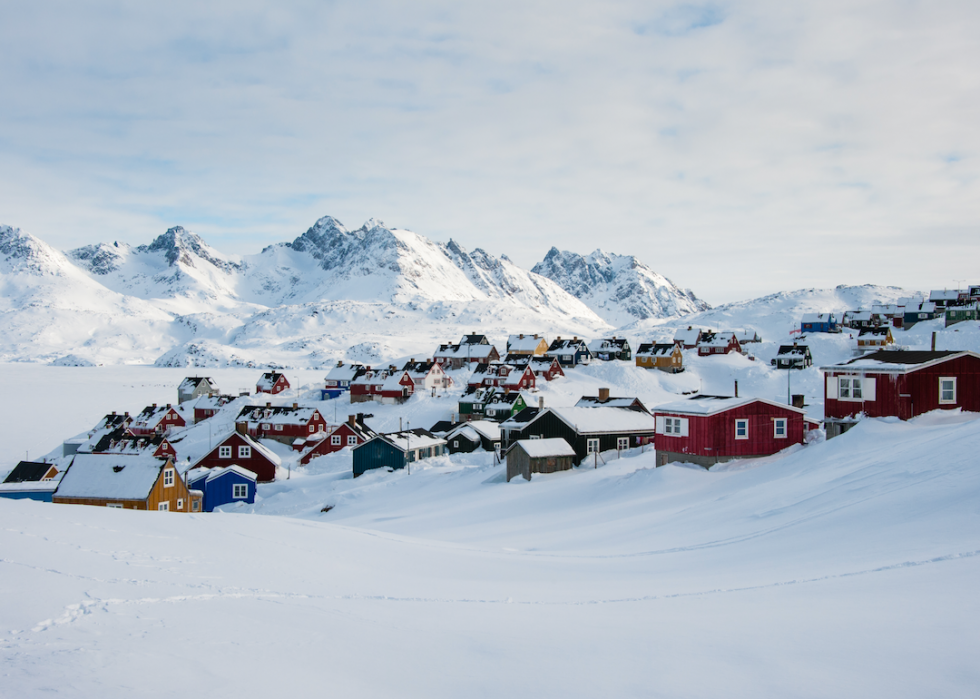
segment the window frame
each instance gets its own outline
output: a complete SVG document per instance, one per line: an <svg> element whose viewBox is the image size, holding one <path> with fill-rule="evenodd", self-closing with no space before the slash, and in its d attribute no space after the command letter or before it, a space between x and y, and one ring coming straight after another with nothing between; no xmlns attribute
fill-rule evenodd
<svg viewBox="0 0 980 699"><path fill-rule="evenodd" d="M174 487L175 481L175 468L165 468L163 475L163 488L169 488Z"/></svg>
<svg viewBox="0 0 980 699"><path fill-rule="evenodd" d="M734 428L735 440L742 441L749 439L749 422L748 418L734 419ZM739 436L740 424L744 426L744 435Z"/></svg>
<svg viewBox="0 0 980 699"><path fill-rule="evenodd" d="M600 442L599 438L587 438L587 442L586 444L587 450L587 454L598 453L600 450Z"/></svg>
<svg viewBox="0 0 980 699"><path fill-rule="evenodd" d="M334 446L342 446L342 442L341 437L340 435L332 435L331 438L331 445Z"/></svg>
<svg viewBox="0 0 980 699"><path fill-rule="evenodd" d="M617 450L620 451L628 450L630 447L630 439L627 435L627 437L617 437Z"/></svg>
<svg viewBox="0 0 980 699"><path fill-rule="evenodd" d="M357 446L358 442L358 439L356 435L348 435L347 438L347 446Z"/></svg>
<svg viewBox="0 0 980 699"><path fill-rule="evenodd" d="M774 418L773 423L773 433L774 439L786 439L788 436L788 418ZM781 427L782 433L779 432Z"/></svg>
<svg viewBox="0 0 980 699"><path fill-rule="evenodd" d="M232 446L228 445L222 445L218 447L218 459L233 459L233 451Z"/></svg>
<svg viewBox="0 0 980 699"><path fill-rule="evenodd" d="M238 445L238 459L250 459L252 456L252 450L251 446L247 445Z"/></svg>
<svg viewBox="0 0 980 699"><path fill-rule="evenodd" d="M169 505L169 501L163 501L159 503L158 504L157 511L165 511L169 512L170 510Z"/></svg>
<svg viewBox="0 0 980 699"><path fill-rule="evenodd" d="M940 376L938 382L939 393L938 397L940 405L955 405L957 402L957 377ZM944 382L951 382L951 399L945 399L944 397Z"/></svg>
<svg viewBox="0 0 980 699"><path fill-rule="evenodd" d="M248 497L248 484L234 483L233 488L232 496L234 500L247 499Z"/></svg>

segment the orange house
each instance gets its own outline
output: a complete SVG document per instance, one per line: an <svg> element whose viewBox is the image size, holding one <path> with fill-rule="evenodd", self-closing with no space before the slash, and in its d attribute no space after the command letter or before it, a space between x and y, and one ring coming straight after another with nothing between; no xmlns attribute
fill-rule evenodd
<svg viewBox="0 0 980 699"><path fill-rule="evenodd" d="M183 512L200 512L202 495L199 491L188 491L171 457L160 459L148 454L137 455L123 454L76 454L53 496L53 503L102 506L111 508Z"/></svg>

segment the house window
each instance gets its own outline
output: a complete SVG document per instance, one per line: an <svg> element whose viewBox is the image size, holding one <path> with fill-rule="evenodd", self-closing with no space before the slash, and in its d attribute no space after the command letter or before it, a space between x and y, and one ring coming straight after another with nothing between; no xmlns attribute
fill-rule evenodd
<svg viewBox="0 0 980 699"><path fill-rule="evenodd" d="M334 446L340 446L342 442L341 437L340 435L333 435L331 438L331 444Z"/></svg>
<svg viewBox="0 0 980 699"><path fill-rule="evenodd" d="M179 498L178 500L177 498L177 510L183 510L183 508L184 500Z"/></svg>
<svg viewBox="0 0 980 699"><path fill-rule="evenodd" d="M228 459L232 458L232 446L219 446L219 458L224 459Z"/></svg>
<svg viewBox="0 0 980 699"><path fill-rule="evenodd" d="M748 419L742 419L740 420L735 420L735 440L744 440L748 439Z"/></svg>
<svg viewBox="0 0 980 699"><path fill-rule="evenodd" d="M356 446L357 444L357 437L354 435L348 435L347 442L348 446Z"/></svg>
<svg viewBox="0 0 980 699"><path fill-rule="evenodd" d="M629 437L619 437L617 440L617 449L620 451L629 449Z"/></svg>
<svg viewBox="0 0 980 699"><path fill-rule="evenodd" d="M267 423L263 423L261 427L264 430L270 430L271 428L271 424Z"/></svg>
<svg viewBox="0 0 980 699"><path fill-rule="evenodd" d="M587 439L587 454L595 453L599 451L599 439Z"/></svg>
<svg viewBox="0 0 980 699"><path fill-rule="evenodd" d="M845 400L862 400L862 379L855 377L840 377L839 382L839 398Z"/></svg>
<svg viewBox="0 0 980 699"><path fill-rule="evenodd" d="M956 377L940 377L939 382L939 404L956 404Z"/></svg>
<svg viewBox="0 0 980 699"><path fill-rule="evenodd" d="M248 488L247 484L233 484L233 499L244 499L248 497Z"/></svg>
<svg viewBox="0 0 980 699"><path fill-rule="evenodd" d="M774 420L774 437L778 439L786 438L786 425L787 421L786 418L778 418Z"/></svg>
<svg viewBox="0 0 980 699"><path fill-rule="evenodd" d="M315 425L311 424L308 427L310 433L314 433L316 430L316 429Z"/></svg>
<svg viewBox="0 0 980 699"><path fill-rule="evenodd" d="M251 458L252 454L251 446L240 445L238 448L238 457L241 459L246 459Z"/></svg>
<svg viewBox="0 0 980 699"><path fill-rule="evenodd" d="M107 503L106 506L107 508L116 509L123 509L123 505L120 503Z"/></svg>
<svg viewBox="0 0 980 699"><path fill-rule="evenodd" d="M459 446L459 442L458 440L454 440L453 442L453 446L454 448L458 448Z"/></svg>
<svg viewBox="0 0 980 699"><path fill-rule="evenodd" d="M195 512L200 510L200 501L196 499L195 498L192 502L192 511L196 511Z"/></svg>
<svg viewBox="0 0 980 699"><path fill-rule="evenodd" d="M174 469L170 468L164 470L164 488L173 487L174 483Z"/></svg>
<svg viewBox="0 0 980 699"><path fill-rule="evenodd" d="M278 424L275 426L275 430L278 431L283 431L283 426L282 424Z"/></svg>
<svg viewBox="0 0 980 699"><path fill-rule="evenodd" d="M169 511L169 504L168 500L163 502L158 503L158 511Z"/></svg>

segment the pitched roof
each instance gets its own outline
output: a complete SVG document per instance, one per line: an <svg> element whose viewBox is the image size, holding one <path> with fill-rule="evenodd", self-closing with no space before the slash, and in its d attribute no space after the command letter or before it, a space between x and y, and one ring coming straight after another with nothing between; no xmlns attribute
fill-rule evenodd
<svg viewBox="0 0 980 699"><path fill-rule="evenodd" d="M519 446L530 458L542 458L562 456L577 456L574 450L563 438L549 438L547 439L536 439L518 440L507 451Z"/></svg>
<svg viewBox="0 0 980 699"><path fill-rule="evenodd" d="M353 363L348 364L338 363L338 365L331 368L324 380L343 381L351 381L355 378L363 374L367 369L364 365Z"/></svg>
<svg viewBox="0 0 980 699"><path fill-rule="evenodd" d="M440 345L434 356L440 357L460 359L464 358L473 359L480 359L489 357L496 351L494 345L476 344L462 344L458 345Z"/></svg>
<svg viewBox="0 0 980 699"><path fill-rule="evenodd" d="M541 418L547 413L552 413L580 434L611 433L630 433L640 431L654 431L656 422L650 414L643 412L603 406L588 408L581 407L563 408L548 408L538 414L529 424Z"/></svg>
<svg viewBox="0 0 980 699"><path fill-rule="evenodd" d="M169 460L165 462L148 455L84 454L76 454L62 479L56 493L57 497L80 498L96 498L141 500L146 499L164 467L173 463Z"/></svg>
<svg viewBox="0 0 980 699"><path fill-rule="evenodd" d="M38 462L20 461L2 482L6 484L28 482L40 482L42 479L54 465L43 462Z"/></svg>
<svg viewBox="0 0 980 699"><path fill-rule="evenodd" d="M952 350L934 351L879 350L875 352L834 365L820 367L820 371L829 371L856 370L880 373L909 373L930 365L938 364L962 356L970 356L980 359L980 354L969 351L956 351Z"/></svg>
<svg viewBox="0 0 980 699"><path fill-rule="evenodd" d="M236 419L238 421L244 420L256 423L283 424L307 424L314 416L318 412L316 408L304 406L270 406L244 406L240 411Z"/></svg>
<svg viewBox="0 0 980 699"><path fill-rule="evenodd" d="M802 323L825 323L834 322L836 319L834 313L805 313L802 317Z"/></svg>
<svg viewBox="0 0 980 699"><path fill-rule="evenodd" d="M214 386L211 377L186 377L179 386L178 391L193 391L203 382L207 382L209 386Z"/></svg>
<svg viewBox="0 0 980 699"><path fill-rule="evenodd" d="M256 383L257 388L262 389L271 389L278 382L280 378L284 378L283 374L279 372L265 372Z"/></svg>
<svg viewBox="0 0 980 699"><path fill-rule="evenodd" d="M645 356L671 356L677 346L675 343L645 343L640 345L636 353L636 357Z"/></svg>
<svg viewBox="0 0 980 699"><path fill-rule="evenodd" d="M422 428L412 428L414 429L393 433L379 434L378 438L382 439L394 446L402 452L446 444L446 440L441 438Z"/></svg>
<svg viewBox="0 0 980 699"><path fill-rule="evenodd" d="M481 436L491 441L500 441L500 424L495 422L483 420L476 420L468 422L462 423L446 434L446 440L450 439L465 428L471 429L479 436Z"/></svg>
<svg viewBox="0 0 980 699"><path fill-rule="evenodd" d="M654 414L669 413L674 413L698 415L710 415L719 413L756 402L763 403L799 413L805 413L802 409L768 400L755 397L732 397L705 395L694 395L689 399L670 402L656 406L653 410Z"/></svg>

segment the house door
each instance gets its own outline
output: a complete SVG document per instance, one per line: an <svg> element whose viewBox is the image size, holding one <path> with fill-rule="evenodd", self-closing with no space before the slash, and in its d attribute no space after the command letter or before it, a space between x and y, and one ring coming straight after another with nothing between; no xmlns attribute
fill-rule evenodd
<svg viewBox="0 0 980 699"><path fill-rule="evenodd" d="M661 466L666 466L668 457L666 453L661 453L663 454L660 454L658 459L660 467Z"/></svg>

